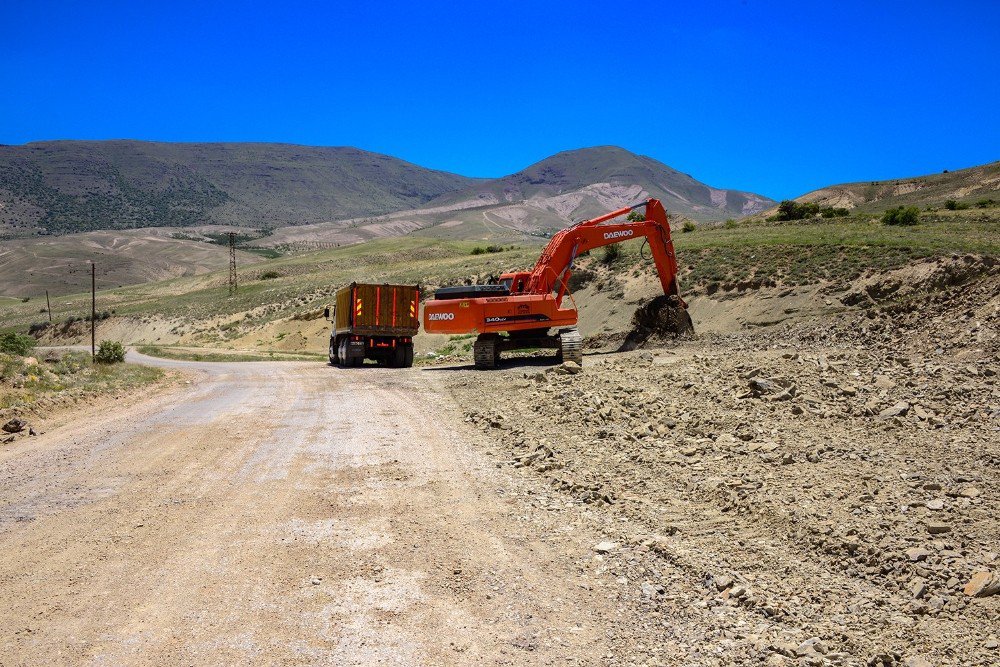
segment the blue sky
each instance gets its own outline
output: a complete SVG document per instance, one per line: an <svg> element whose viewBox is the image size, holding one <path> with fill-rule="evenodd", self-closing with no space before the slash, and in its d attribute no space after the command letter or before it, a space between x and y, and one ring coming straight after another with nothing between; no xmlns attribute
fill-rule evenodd
<svg viewBox="0 0 1000 667"><path fill-rule="evenodd" d="M0 9L0 143L17 144L35 140L126 138L171 141L274 141L319 145L349 145L394 155L422 165L474 176L503 176L560 150L612 143L655 158L712 185L744 189L783 199L831 183L932 173L1000 159L1000 2L760 2L438 2L431 0L410 3L60 2L1 0Z"/></svg>

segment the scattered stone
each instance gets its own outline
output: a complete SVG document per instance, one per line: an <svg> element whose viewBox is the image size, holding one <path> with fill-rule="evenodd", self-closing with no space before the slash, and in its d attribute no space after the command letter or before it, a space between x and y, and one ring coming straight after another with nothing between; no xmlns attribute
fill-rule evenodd
<svg viewBox="0 0 1000 667"><path fill-rule="evenodd" d="M8 421L1 427L4 432L9 433L20 433L26 428L28 428L28 424L25 420L15 417Z"/></svg>
<svg viewBox="0 0 1000 667"><path fill-rule="evenodd" d="M980 571L975 574L963 589L965 595L973 597L988 597L1000 593L1000 578L989 571Z"/></svg>
<svg viewBox="0 0 1000 667"><path fill-rule="evenodd" d="M905 552L909 560L913 562L918 562L924 560L933 553L923 548L910 548Z"/></svg>
<svg viewBox="0 0 1000 667"><path fill-rule="evenodd" d="M939 511L944 509L944 501L941 499L932 499L924 505L929 509L935 511Z"/></svg>
<svg viewBox="0 0 1000 667"><path fill-rule="evenodd" d="M911 585L910 589L913 597L918 599L923 598L927 591L927 587L925 583L921 580L915 580Z"/></svg>
<svg viewBox="0 0 1000 667"><path fill-rule="evenodd" d="M928 532L933 535L946 533L951 532L952 528L951 525L945 523L927 522L926 527Z"/></svg>
<svg viewBox="0 0 1000 667"><path fill-rule="evenodd" d="M713 576L713 582L717 589L717 590L722 591L732 586L733 584L733 579L730 577L725 575Z"/></svg>
<svg viewBox="0 0 1000 667"><path fill-rule="evenodd" d="M609 541L603 541L594 546L594 551L600 554L605 554L615 550L618 546L617 542Z"/></svg>
<svg viewBox="0 0 1000 667"><path fill-rule="evenodd" d="M908 412L910 408L909 402L901 401L891 407L883 410L878 415L878 420L883 421L896 417L905 416Z"/></svg>

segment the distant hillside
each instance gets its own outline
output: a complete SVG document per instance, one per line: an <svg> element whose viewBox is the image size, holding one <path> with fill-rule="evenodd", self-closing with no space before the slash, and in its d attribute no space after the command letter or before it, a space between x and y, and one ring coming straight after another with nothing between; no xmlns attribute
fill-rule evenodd
<svg viewBox="0 0 1000 667"><path fill-rule="evenodd" d="M420 167L395 158L348 147L314 147L280 144L232 143L161 143L130 141L52 141L0 147L0 235L24 236L43 231L56 234L95 230L209 224L235 224L254 227L277 227L373 215L414 208L443 193L469 187L476 179Z"/></svg>
<svg viewBox="0 0 1000 667"><path fill-rule="evenodd" d="M747 192L714 188L649 157L637 155L619 147L603 146L561 152L509 176L478 182L459 192L445 194L432 201L431 205L477 201L483 205L527 202L534 205L542 215L546 211L557 217L579 220L607 211L611 200L616 206L627 199L630 204L644 197L657 197L663 201L667 210L696 220L719 219L751 215L768 208L775 203L769 198Z"/></svg>
<svg viewBox="0 0 1000 667"><path fill-rule="evenodd" d="M794 200L801 203L816 203L823 207L844 208L861 212L879 212L902 205L929 206L939 206L949 199L972 204L981 199L1000 199L1000 161L975 167L925 176L888 180L851 183L829 186L804 194ZM774 209L763 213L770 216Z"/></svg>

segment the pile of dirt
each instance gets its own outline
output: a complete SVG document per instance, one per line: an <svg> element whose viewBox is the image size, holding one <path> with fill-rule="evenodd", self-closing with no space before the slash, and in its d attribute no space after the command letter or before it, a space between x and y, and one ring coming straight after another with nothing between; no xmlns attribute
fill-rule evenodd
<svg viewBox="0 0 1000 667"><path fill-rule="evenodd" d="M919 269L928 273L903 299L885 299L832 317L733 334L709 334L673 342L668 348L588 356L580 374L513 369L455 377L452 390L463 406L490 406L468 410L467 417L495 441L499 458L548 487L546 503L579 507L579 522L602 531L618 549L595 557L594 570L618 584L617 601L646 610L650 645L669 642L676 650L668 664L865 665L994 665L1000 650L1000 634L992 620L1000 615L1000 476L1000 273L960 258ZM976 267L976 275L956 282L954 263ZM650 311L643 308L638 323L649 323Z"/></svg>
<svg viewBox="0 0 1000 667"><path fill-rule="evenodd" d="M632 317L632 328L627 334L618 351L631 351L651 343L692 335L694 331L692 319L686 308L676 295L659 295L638 308Z"/></svg>

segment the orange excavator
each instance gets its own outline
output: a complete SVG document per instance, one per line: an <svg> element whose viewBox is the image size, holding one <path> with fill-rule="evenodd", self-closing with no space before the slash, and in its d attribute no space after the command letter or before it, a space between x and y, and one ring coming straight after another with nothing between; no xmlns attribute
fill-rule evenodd
<svg viewBox="0 0 1000 667"><path fill-rule="evenodd" d="M658 199L651 200L611 212L593 219L577 223L553 236L531 272L514 272L501 275L498 284L451 287L436 290L435 297L424 304L424 328L427 333L458 334L479 333L473 349L476 368L496 368L502 351L531 348L556 349L561 360L582 363L582 339L577 329L578 311L567 286L576 258L582 253L596 248L643 237L648 242L664 293L682 309L687 307L680 297L677 281L677 265L666 212ZM640 208L645 208L644 220L611 221ZM571 297L564 308L565 296Z"/></svg>

